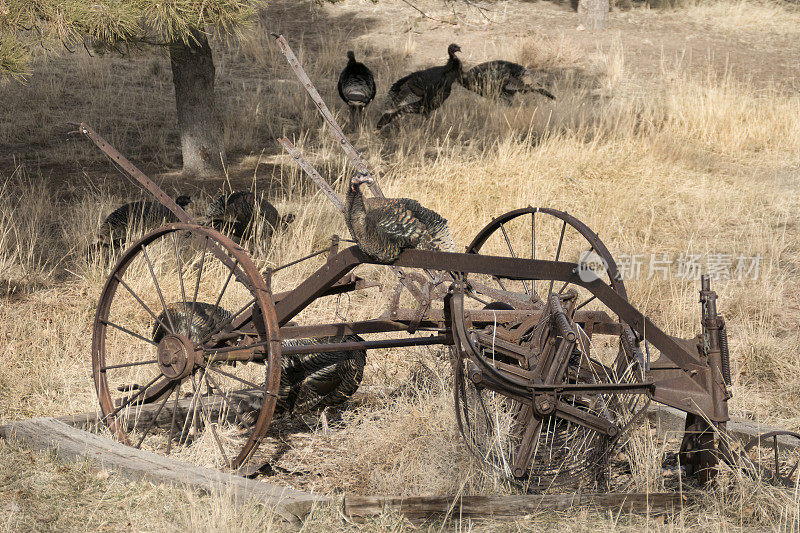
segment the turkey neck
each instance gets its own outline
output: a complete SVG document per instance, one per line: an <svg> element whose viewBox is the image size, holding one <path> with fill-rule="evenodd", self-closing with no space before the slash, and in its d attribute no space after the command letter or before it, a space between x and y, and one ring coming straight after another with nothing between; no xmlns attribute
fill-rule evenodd
<svg viewBox="0 0 800 533"><path fill-rule="evenodd" d="M448 61L445 66L445 74L448 78L452 78L454 80L459 77L463 76L462 69L462 65L460 60L454 53L450 53Z"/></svg>
<svg viewBox="0 0 800 533"><path fill-rule="evenodd" d="M345 213L346 219L346 223L353 237L356 241L360 241L364 238L364 233L366 213L363 195L360 190L361 184L358 184L355 188L351 185L348 190L346 198L346 209Z"/></svg>

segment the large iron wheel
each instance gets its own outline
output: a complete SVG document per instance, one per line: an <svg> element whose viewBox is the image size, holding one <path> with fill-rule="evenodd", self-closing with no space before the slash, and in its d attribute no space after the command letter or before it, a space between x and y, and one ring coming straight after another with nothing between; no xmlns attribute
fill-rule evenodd
<svg viewBox="0 0 800 533"><path fill-rule="evenodd" d="M275 309L265 281L244 250L227 237L210 228L188 224L171 224L150 232L124 252L102 290L94 324L92 356L94 381L104 424L118 440L133 446L173 455L199 465L237 469L253 455L270 423L275 407L280 378L281 348ZM261 364L267 365L266 379Z"/></svg>
<svg viewBox="0 0 800 533"><path fill-rule="evenodd" d="M454 329L462 344L455 362L455 405L460 430L474 454L528 490L539 491L568 486L596 484L605 478L607 458L624 433L633 425L646 404L645 395L614 392L589 395L576 393L537 398L548 409L533 408L524 387L543 378L557 384L635 384L643 382L643 357L630 327L620 322L610 331L593 331L593 322L585 317L603 316L615 321L615 315L582 287L547 279L530 280L470 275L464 279L464 294L453 298ZM581 263L590 261L602 263L603 269L586 273L597 276L624 297L628 297L615 261L598 236L581 222L567 213L552 209L530 207L505 213L483 228L467 249L467 253ZM552 344L562 341L550 320L555 306L563 310L576 335L572 351L560 368L538 368L540 355ZM518 318L525 309L531 312L527 318Z"/></svg>

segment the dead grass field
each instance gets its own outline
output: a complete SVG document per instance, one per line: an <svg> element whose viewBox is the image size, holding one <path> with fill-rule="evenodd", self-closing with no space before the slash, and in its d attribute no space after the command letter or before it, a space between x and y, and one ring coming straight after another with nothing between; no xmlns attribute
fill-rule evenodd
<svg viewBox="0 0 800 533"><path fill-rule="evenodd" d="M417 66L442 62L448 42L460 43L467 65L502 56L538 69L557 101L519 97L512 106L494 104L459 88L431 118L405 117L382 133L365 126L349 136L379 171L386 196L410 196L447 217L458 247L464 246L495 215L530 204L567 210L598 232L613 254L739 254L761 257L758 279L722 279L715 284L730 333L734 383L733 414L800 430L800 289L796 280L800 270L800 12L785 3L727 0L660 11L641 8L612 12L611 30L596 35L576 29L577 21L566 5L513 1L490 3L489 21L466 8L456 26L424 18L399 1L348 0L329 6L277 0L242 42L215 42L218 82L232 163L227 181L182 182L178 172L178 141L168 58L161 52L125 58L45 51L27 85L0 84L0 282L0 422L90 410L97 404L91 382L91 322L109 264L85 253L104 216L124 200L142 196L87 140L68 136L68 121L86 121L169 191L192 193L201 203L224 186L253 187L268 193L280 210L298 216L285 235L268 245L253 243L257 265L283 264L325 246L331 234L348 235L342 218L273 142L285 133L341 192L348 173L345 159L268 36L268 31L284 31L328 103L345 117L334 87L346 50L353 49L377 74L379 97L368 113L374 124L390 82ZM284 461L313 472L302 483L313 491L400 494L505 492L509 489L491 477L482 476L459 444L449 391L435 383L419 392L365 405L343 415L344 426L327 436L313 430L300 436ZM220 494L203 496L145 483L129 483L83 464L67 465L0 440L0 530L281 530L270 510ZM701 504L665 518L587 512L541 513L504 523L455 521L446 527L467 531L686 531L800 530L800 502L796 493L779 491L732 474ZM631 301L670 333L690 336L698 327L697 282L646 276L628 283ZM363 385L401 386L418 359L446 374L431 350L371 351ZM372 289L353 295L348 302L320 302L311 309L316 318L364 318L386 305L387 295ZM333 507L317 510L301 529L406 531L414 527L398 515L387 514L361 527L344 523ZM631 488L654 491L663 486L654 442L645 429L634 447L639 467ZM291 288L317 265L303 265L275 278L275 291ZM434 17L451 21L452 14L433 1L418 3ZM363 268L362 276L389 279L381 269Z"/></svg>

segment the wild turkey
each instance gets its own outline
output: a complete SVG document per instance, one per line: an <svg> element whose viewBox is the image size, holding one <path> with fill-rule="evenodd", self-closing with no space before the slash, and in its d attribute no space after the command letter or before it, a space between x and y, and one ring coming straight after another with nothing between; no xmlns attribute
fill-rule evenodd
<svg viewBox="0 0 800 533"><path fill-rule="evenodd" d="M123 245L129 232L138 229L152 229L161 224L179 222L172 212L162 204L150 201L136 201L122 205L105 218L101 226L96 242L101 246L110 246L117 247ZM175 199L176 203L183 208L190 204L192 200L189 196L181 195Z"/></svg>
<svg viewBox="0 0 800 533"><path fill-rule="evenodd" d="M482 96L489 98L503 97L509 101L516 93L537 92L555 101L555 96L543 88L537 85L533 74L523 66L512 62L501 60L497 60L479 64L463 74L459 80L462 86Z"/></svg>
<svg viewBox="0 0 800 533"><path fill-rule="evenodd" d="M430 68L412 73L396 81L391 87L388 94L392 107L383 114L377 124L377 128L381 129L399 115L410 113L426 115L440 106L450 95L453 82L461 78L463 73L461 61L455 54L462 49L456 44L451 44L448 48L449 59L445 65Z"/></svg>
<svg viewBox="0 0 800 533"><path fill-rule="evenodd" d="M277 406L277 414L294 415L342 403L356 392L361 382L366 361L366 350L345 350L334 352L287 355L282 356L281 375ZM172 303L167 305L167 310L161 313L152 331L152 341L159 343L168 332L161 323L197 342L232 315L222 307L196 301L192 312L191 303ZM334 342L363 341L357 334L343 337L325 337L282 341L283 346L307 345ZM189 324L189 313L193 317ZM260 409L260 404L252 407Z"/></svg>
<svg viewBox="0 0 800 533"><path fill-rule="evenodd" d="M256 206L256 195L250 191L237 191L230 194L222 194L215 198L208 207L204 223L237 239L241 239L251 230L257 210L260 217L264 219L271 231L278 229L283 229L295 219L294 215L290 214L280 217L276 208L268 201L262 197L258 203L258 210Z"/></svg>
<svg viewBox="0 0 800 533"><path fill-rule="evenodd" d="M353 51L347 51L348 62L347 65L341 73L339 77L337 88L340 96L345 103L349 106L351 114L351 121L355 122L358 114L363 112L367 105L374 99L376 92L376 88L373 74L370 69L362 63L355 60L355 56Z"/></svg>
<svg viewBox="0 0 800 533"><path fill-rule="evenodd" d="M215 327L225 321L232 314L220 306L196 301L193 308L191 302L187 302L185 308L183 303L171 303L166 305L167 309L158 316L159 321L155 323L152 332L152 340L156 343L160 342L167 333L162 324L172 328L177 333L188 337L194 341L199 341ZM191 323L189 323L189 315L191 315Z"/></svg>
<svg viewBox="0 0 800 533"><path fill-rule="evenodd" d="M401 198L373 198L365 199L360 189L361 183L372 183L372 178L362 174L357 174L352 179L347 195L345 212L346 224L361 250L383 263L393 263L405 248L419 248L425 250L454 251L454 245L446 220L435 212L421 206L416 200Z"/></svg>
<svg viewBox="0 0 800 533"><path fill-rule="evenodd" d="M344 350L335 352L289 355L283 355L280 386L276 410L280 414L293 415L341 404L356 392L361 382L366 361L366 350ZM317 344L335 342L364 341L361 337L353 334L342 337L327 337L306 339L286 340L282 342L283 346L291 346Z"/></svg>

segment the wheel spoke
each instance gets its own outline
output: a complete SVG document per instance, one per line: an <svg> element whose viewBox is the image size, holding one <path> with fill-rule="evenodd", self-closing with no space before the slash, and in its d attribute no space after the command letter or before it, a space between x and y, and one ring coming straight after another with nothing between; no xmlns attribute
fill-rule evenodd
<svg viewBox="0 0 800 533"><path fill-rule="evenodd" d="M186 296L182 268L182 262L177 240L177 231L172 233L173 238L177 269L184 311L185 314L188 315Z"/></svg>
<svg viewBox="0 0 800 533"><path fill-rule="evenodd" d="M156 277L152 263L147 252L146 246L143 245L141 248L143 256L144 256L158 295L164 310L164 314L167 316L167 320L170 326L169 331L174 334L175 330L171 315L167 310L167 305L164 298L159 284Z"/></svg>
<svg viewBox="0 0 800 533"><path fill-rule="evenodd" d="M101 320L101 323L110 326L123 332L129 335L155 346L158 345L154 341L136 333L124 327L110 321L106 320Z"/></svg>
<svg viewBox="0 0 800 533"><path fill-rule="evenodd" d="M516 255L514 251L511 243L503 223L501 223L500 228L512 258L516 258ZM521 280L526 294L530 295L527 284L525 280Z"/></svg>
<svg viewBox="0 0 800 533"><path fill-rule="evenodd" d="M129 363L124 363L104 366L100 367L100 371L103 372L113 369L125 368L137 366L141 366L151 364L157 364L159 360L155 359L151 360Z"/></svg>
<svg viewBox="0 0 800 533"><path fill-rule="evenodd" d="M178 439L178 446L181 446L184 441L183 438L185 432L187 441L190 435L190 430L195 423L197 404L197 395L199 390L194 383L194 375L193 377L193 393L188 412ZM189 416L191 413L191 424Z"/></svg>
<svg viewBox="0 0 800 533"><path fill-rule="evenodd" d="M178 404L180 395L180 391L182 387L182 384L178 384L176 388L175 398L173 406L173 410L171 420L170 429L167 441L166 455L169 455L171 451L172 440L174 431L175 430L176 416L178 408Z"/></svg>
<svg viewBox="0 0 800 533"><path fill-rule="evenodd" d="M251 426L247 422L241 413L233 402L229 399L228 395L222 387L216 383L214 379L206 371L205 378L213 387L221 392L222 398L225 403L229 408L233 410L235 417L249 430L251 430Z"/></svg>
<svg viewBox="0 0 800 533"><path fill-rule="evenodd" d="M201 261L197 277L193 295L191 307L188 314L188 324L191 324L193 317L197 300L198 293L203 271L205 260L205 256L207 251L208 245L208 236L204 240L204 244L203 251L201 257Z"/></svg>
<svg viewBox="0 0 800 533"><path fill-rule="evenodd" d="M563 242L567 223L566 220L563 220L561 231L556 254L554 261L558 262L559 260ZM553 285L555 280L551 280L548 292L548 297L552 293Z"/></svg>
<svg viewBox="0 0 800 533"><path fill-rule="evenodd" d="M214 424L211 419L210 411L206 409L205 403L203 401L201 394L199 398L201 409L207 421L208 427L211 429L212 435L217 445L226 467L230 468L230 461L225 451L217 432ZM207 373L207 368L200 380L200 386L202 386L203 379ZM206 384L208 388L208 382L206 379Z"/></svg>
<svg viewBox="0 0 800 533"><path fill-rule="evenodd" d="M532 236L531 241L531 259L534 260L536 259L536 211L531 212L531 232ZM531 289L533 293L536 293L536 284L535 280L531 280Z"/></svg>
<svg viewBox="0 0 800 533"><path fill-rule="evenodd" d="M155 424L159 416L165 405L171 396L173 391L170 391L165 397L159 406L157 410L135 447L140 449L143 442L148 435Z"/></svg>
<svg viewBox="0 0 800 533"><path fill-rule="evenodd" d="M210 331L198 342L199 345L203 345L216 334L222 331L226 327L233 322L233 320L244 312L252 306L255 302L255 298L253 298L235 313L230 316L219 324L217 325Z"/></svg>
<svg viewBox="0 0 800 533"><path fill-rule="evenodd" d="M778 444L777 435L773 435L773 448L774 452L775 470L776 478L780 477L780 465L778 449Z"/></svg>
<svg viewBox="0 0 800 533"><path fill-rule="evenodd" d="M216 300L214 305L215 307L219 306L228 285L233 276L235 270L238 266L238 259L234 263L233 268L229 268L229 273L223 286Z"/></svg>
<svg viewBox="0 0 800 533"><path fill-rule="evenodd" d="M222 370L213 366L207 366L208 369L230 378L238 381L246 385L254 390L264 391L264 386L260 386L242 378L235 375Z"/></svg>
<svg viewBox="0 0 800 533"><path fill-rule="evenodd" d="M589 298L585 301L577 306L575 309L575 311L576 311L587 305L589 303L597 298L597 297L593 295L593 296Z"/></svg>
<svg viewBox="0 0 800 533"><path fill-rule="evenodd" d="M108 415L104 417L104 420L107 420L115 416L124 408L130 405L133 401L140 396L159 379L162 377L160 373L154 378L146 385L138 390L135 394L124 401L113 411Z"/></svg>
<svg viewBox="0 0 800 533"><path fill-rule="evenodd" d="M155 314L129 285L121 278L115 273L113 277L134 297L137 301L150 315L154 320L158 323L167 331L173 334L173 331L157 316Z"/></svg>

